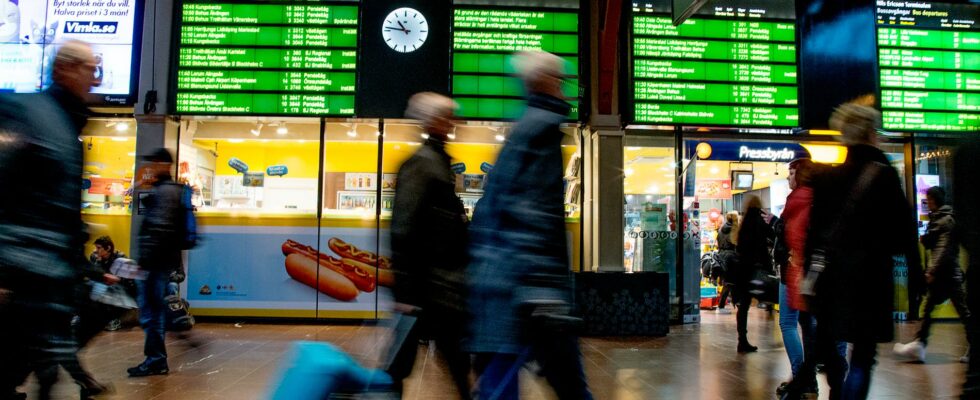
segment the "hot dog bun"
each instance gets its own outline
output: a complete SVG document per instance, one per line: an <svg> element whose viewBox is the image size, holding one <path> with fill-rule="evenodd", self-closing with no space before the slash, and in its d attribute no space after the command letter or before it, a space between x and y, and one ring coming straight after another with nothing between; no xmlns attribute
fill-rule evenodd
<svg viewBox="0 0 980 400"><path fill-rule="evenodd" d="M350 301L356 298L359 293L358 289L351 280L336 272L327 268L321 266L313 259L300 254L290 254L286 257L285 264L286 272L291 278L308 286L315 288L320 292L342 301Z"/></svg>
<svg viewBox="0 0 980 400"><path fill-rule="evenodd" d="M375 290L376 284L374 269L365 269L358 266L343 264L340 260L320 252L311 246L304 245L298 242L292 240L288 240L282 244L282 251L284 255L298 254L318 261L320 265L340 274L352 281L359 290L367 292L371 292Z"/></svg>
<svg viewBox="0 0 980 400"><path fill-rule="evenodd" d="M335 237L328 240L328 247L334 252L343 258L351 259L371 266L375 266L382 269L391 269L391 260L387 257L380 257L376 254L370 251L360 249L353 245Z"/></svg>
<svg viewBox="0 0 980 400"><path fill-rule="evenodd" d="M359 268L369 272L372 276L377 274L378 285L388 287L392 287L394 284L394 274L392 270L379 269L356 260L348 258L345 258L340 261L347 267Z"/></svg>

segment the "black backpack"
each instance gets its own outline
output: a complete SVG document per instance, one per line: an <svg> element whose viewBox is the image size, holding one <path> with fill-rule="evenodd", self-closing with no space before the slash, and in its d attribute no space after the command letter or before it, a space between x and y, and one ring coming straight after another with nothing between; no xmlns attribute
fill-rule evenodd
<svg viewBox="0 0 980 400"><path fill-rule="evenodd" d="M189 302L185 299L181 298L179 294L165 296L166 310L166 330L177 332L190 330L195 324L195 320L189 309Z"/></svg>

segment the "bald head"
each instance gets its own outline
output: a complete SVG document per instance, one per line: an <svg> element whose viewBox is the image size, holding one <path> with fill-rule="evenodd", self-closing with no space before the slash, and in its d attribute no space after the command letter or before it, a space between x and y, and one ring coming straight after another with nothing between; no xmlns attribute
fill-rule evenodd
<svg viewBox="0 0 980 400"><path fill-rule="evenodd" d="M523 81L529 92L548 94L557 97L562 97L561 86L565 72L565 60L553 54L541 51L522 51L515 54L511 60L516 73Z"/></svg>
<svg viewBox="0 0 980 400"><path fill-rule="evenodd" d="M76 40L68 40L58 49L52 67L52 78L55 83L80 98L84 98L96 83L95 72L97 66L95 57L91 47L88 43Z"/></svg>

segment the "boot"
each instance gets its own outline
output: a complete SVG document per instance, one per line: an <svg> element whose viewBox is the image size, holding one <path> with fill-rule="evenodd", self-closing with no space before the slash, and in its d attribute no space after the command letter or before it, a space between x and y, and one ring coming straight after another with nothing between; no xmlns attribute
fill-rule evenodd
<svg viewBox="0 0 980 400"><path fill-rule="evenodd" d="M757 347L752 345L748 342L746 338L740 338L738 343L737 350L738 353L748 353L755 352L759 349Z"/></svg>

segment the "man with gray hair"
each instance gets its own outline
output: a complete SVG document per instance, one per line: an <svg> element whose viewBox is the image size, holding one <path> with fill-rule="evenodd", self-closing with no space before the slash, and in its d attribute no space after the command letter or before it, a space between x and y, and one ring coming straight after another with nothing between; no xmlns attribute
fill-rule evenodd
<svg viewBox="0 0 980 400"><path fill-rule="evenodd" d="M390 349L396 355L388 371L394 380L396 390L401 391L401 382L411 374L415 362L418 339L434 340L437 348L445 358L461 399L470 399L469 373L470 369L469 356L461 350L467 319L463 281L466 262L466 233L467 217L461 201L455 192L455 177L450 167L450 157L444 148L454 127L453 116L458 106L452 99L430 92L412 95L405 113L407 117L419 120L428 136L423 146L400 167L397 178L391 227L391 240L394 258L393 263L396 280L393 289L399 312L414 315L419 319L401 347Z"/></svg>
<svg viewBox="0 0 980 400"><path fill-rule="evenodd" d="M809 261L801 292L806 295L817 318L817 357L807 357L802 368L804 374L812 374L816 363L824 363L830 389L830 399L861 399L867 397L878 344L893 340L893 280L894 256L904 255L909 266L910 294L914 295L921 286L914 279L920 275L916 222L900 182L898 173L883 152L877 146L882 114L873 108L855 104L844 104L835 111L830 120L830 128L841 132L841 141L847 145L847 157L843 164L815 176L813 182L814 193L808 249ZM837 349L836 342L849 342L853 346L849 367ZM790 393L786 398L799 398Z"/></svg>
<svg viewBox="0 0 980 400"><path fill-rule="evenodd" d="M533 359L541 366L541 372L561 400L587 400L592 398L583 371L578 341L574 331L578 320L570 315L572 297L570 268L565 227L563 165L560 124L567 119L572 106L563 99L564 60L552 54L536 51L519 53L514 56L514 68L528 91L528 106L501 151L487 183L484 196L477 205L471 229L472 238L469 277L470 297L469 304L474 320L468 350L476 354L476 367L480 375L480 397L507 400L519 398L518 372L524 363Z"/></svg>
<svg viewBox="0 0 980 400"><path fill-rule="evenodd" d="M79 41L68 41L59 48L52 66L52 87L38 94L0 96L0 187L17 189L17 195L0 197L0 281L0 361L0 399L19 398L14 390L32 370L38 376L40 400L50 398L52 386L57 382L59 364L72 361L76 348L71 329L80 266L84 264L83 246L87 239L81 218L82 148L78 139L89 115L84 101L95 81L96 62L90 45Z"/></svg>

